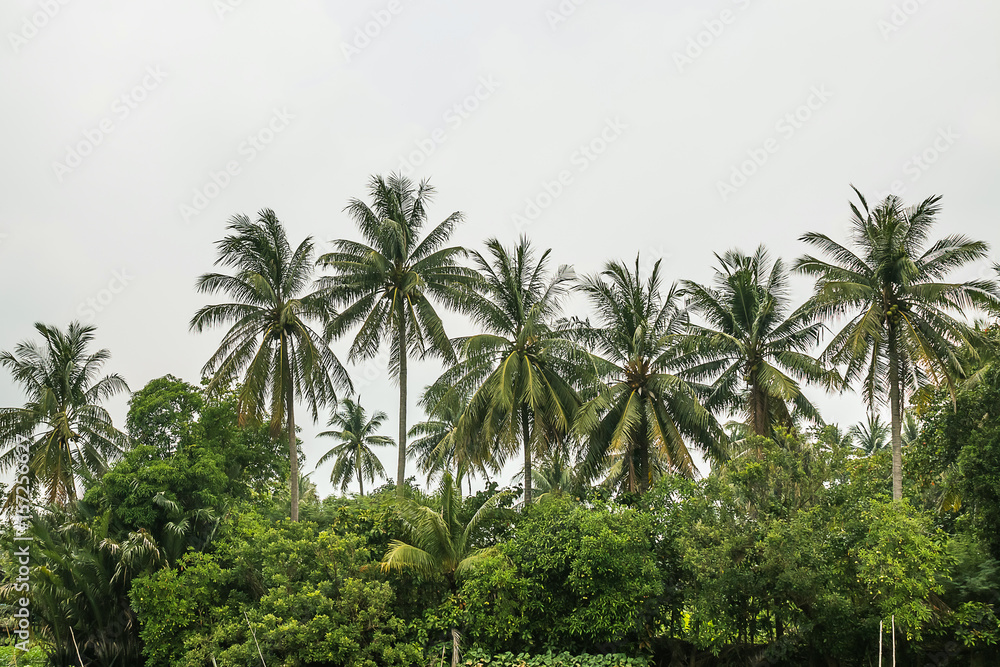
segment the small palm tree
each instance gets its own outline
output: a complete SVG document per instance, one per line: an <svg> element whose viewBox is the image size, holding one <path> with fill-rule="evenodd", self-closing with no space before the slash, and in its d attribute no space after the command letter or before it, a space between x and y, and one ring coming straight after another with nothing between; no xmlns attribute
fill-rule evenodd
<svg viewBox="0 0 1000 667"><path fill-rule="evenodd" d="M359 326L350 349L349 358L354 360L374 357L383 343L390 345L390 372L399 382L399 408L397 493L403 494L405 486L408 358L412 354L436 354L449 361L454 359L454 351L432 300L459 311L466 311L471 287L476 282L477 274L457 262L467 254L462 247L444 247L464 216L455 211L420 240L419 235L427 219L426 208L435 191L425 180L416 187L403 176L391 175L387 178L372 176L369 188L371 206L358 199L351 200L346 209L360 229L366 243L344 240L334 241L335 251L319 257L319 265L332 270L333 275L319 279L319 284L331 303L345 308L326 330L334 338L338 338L355 326Z"/></svg>
<svg viewBox="0 0 1000 667"><path fill-rule="evenodd" d="M707 389L704 405L711 410L724 410L745 416L750 434L771 437L775 425L791 428L797 415L821 423L819 412L802 392L799 381L813 381L831 388L840 386L839 377L807 352L819 342L824 326L811 322L811 315L801 309L790 313L788 273L780 258L772 262L765 248L760 245L752 256L734 250L717 257L719 263L712 288L689 281L682 282L689 309L706 320L704 325L691 324L687 337L689 349L685 376L693 380L714 380Z"/></svg>
<svg viewBox="0 0 1000 667"><path fill-rule="evenodd" d="M337 413L332 416L328 425L340 428L319 433L317 437L334 437L340 442L324 454L317 463L317 468L333 458L334 464L330 479L332 484L339 487L343 493L356 476L359 484L359 495L364 497L364 479L374 482L376 476L383 478L386 473L381 462L372 450L371 446L392 446L396 444L389 436L375 435L387 418L386 412L376 411L369 419L360 402L347 399L343 401Z"/></svg>
<svg viewBox="0 0 1000 667"><path fill-rule="evenodd" d="M440 511L407 498L399 500L398 509L407 541L393 540L381 563L383 571L409 570L429 577L439 575L444 578L452 595L458 593L458 580L482 561L490 549L473 548L473 538L478 525L496 507L505 494L496 494L484 503L467 524L462 525L458 515L462 504L461 492L449 472L444 472L439 498ZM453 639L452 666L456 665L459 658L458 648L459 636L457 628L452 628L451 634Z"/></svg>
<svg viewBox="0 0 1000 667"><path fill-rule="evenodd" d="M418 469L427 476L428 481L446 471L452 471L458 485L464 479L471 481L473 474L478 472L488 478L490 471L498 473L500 468L492 458L492 453L486 443L474 438L460 438L458 429L461 417L468 405L468 397L455 395L447 401L437 406L425 421L416 424L408 431L411 439L407 456L416 459ZM424 409L430 411L433 399L428 393L419 402Z"/></svg>
<svg viewBox="0 0 1000 667"><path fill-rule="evenodd" d="M948 386L954 395L955 382L966 374L959 347L975 358L978 348L985 343L980 332L955 317L976 306L995 311L1000 304L996 283L990 279L955 283L941 282L950 271L986 257L988 244L955 234L927 245L928 236L940 210L940 196L932 196L913 207L905 208L899 198L890 194L872 210L861 193L852 186L860 201L860 208L852 203L851 249L819 233L809 233L800 238L831 258L830 262L807 254L798 260L795 269L818 280L809 305L812 314L823 319L849 318L827 346L822 358L845 369L845 378L863 383L863 396L872 411L888 397L891 419L893 499L902 499L902 427L904 394L929 381Z"/></svg>
<svg viewBox="0 0 1000 667"><path fill-rule="evenodd" d="M474 265L482 276L480 299L475 302L472 317L486 332L456 341L460 350L459 361L445 372L427 391L432 414L442 405L462 395L469 395L468 406L460 418L457 437L499 446L489 459L501 464L507 454L521 447L524 453L524 501L530 505L532 490L531 482L532 454L546 434L569 432L581 399L573 386L582 362L589 356L553 323L574 273L566 266L551 277L547 269L549 250L536 259L529 241L522 237L515 248L504 248L496 238L487 241L488 257L476 252L471 253Z"/></svg>
<svg viewBox="0 0 1000 667"><path fill-rule="evenodd" d="M35 328L45 341L42 346L31 340L19 343L13 352L0 352L0 365L6 367L28 396L28 402L22 407L0 409L0 446L7 447L0 459L0 469L7 471L21 464L21 443L27 443L27 476L32 483L40 482L45 488L49 504L76 500L76 476L99 476L107 470L108 459L119 455L130 439L114 427L110 415L99 403L128 390L126 382L117 373L100 377L101 368L111 355L105 348L89 354L88 349L94 337L95 327L74 322L64 331L36 322Z"/></svg>
<svg viewBox="0 0 1000 667"><path fill-rule="evenodd" d="M678 354L677 339L688 324L687 314L677 306L677 292L673 286L664 294L661 287L659 260L655 263L649 276L643 281L637 256L633 272L624 262L609 262L601 274L582 280L582 290L597 313L597 325L582 325L576 332L595 347L605 362L605 376L608 381L597 397L587 402L579 412L574 429L586 440L586 468L592 475L605 468L608 457L616 457L620 489L632 493L648 491L654 468L659 466L692 478L697 471L685 440L695 443L715 461L725 458L725 435L714 418L697 400L693 389L674 373Z"/></svg>
<svg viewBox="0 0 1000 667"><path fill-rule="evenodd" d="M848 434L853 438L855 446L869 456L885 449L889 443L890 433L890 426L884 422L878 414L870 412L866 421L855 425L849 429Z"/></svg>
<svg viewBox="0 0 1000 667"><path fill-rule="evenodd" d="M352 387L347 372L328 346L328 341L310 326L327 322L333 314L326 299L317 293L301 294L313 279L313 241L308 237L292 250L283 227L272 210L264 209L254 222L244 215L233 216L227 229L233 232L217 243L219 254L215 264L233 268L235 275L212 273L201 276L197 282L197 291L212 294L223 292L234 298L234 302L205 306L196 313L190 324L192 330L200 332L210 326L232 323L220 346L203 368L203 373L213 375L208 387L209 394L223 391L236 379L243 378L237 394L240 425L269 413L273 438L279 435L283 426L287 427L290 466L289 479L292 521L297 521L299 511L298 458L294 405L297 400L305 400L315 422L320 407L336 402L336 389Z"/></svg>

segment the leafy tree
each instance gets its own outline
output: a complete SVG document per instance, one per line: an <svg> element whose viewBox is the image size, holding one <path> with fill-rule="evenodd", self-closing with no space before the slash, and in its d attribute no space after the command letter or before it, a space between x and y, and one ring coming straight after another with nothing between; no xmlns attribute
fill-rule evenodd
<svg viewBox="0 0 1000 667"><path fill-rule="evenodd" d="M568 498L551 498L548 502L533 504L519 523L513 538L498 548L506 560L487 561L463 582L462 593L468 607L468 633L494 650L602 651L618 643L636 647L650 638L656 625L655 611L665 586L653 551L650 537L652 526L648 516L631 509L601 505L590 508L571 503ZM507 640L511 626L517 633ZM484 588L486 581L495 585Z"/></svg>
<svg viewBox="0 0 1000 667"><path fill-rule="evenodd" d="M330 480L334 486L339 486L343 492L356 476L359 484L359 495L364 496L364 477L374 482L376 475L384 478L385 472L384 467L370 447L374 445L392 446L396 443L389 437L376 434L386 419L386 413L377 410L369 419L361 404L350 399L345 399L336 414L332 416L328 425L339 427L339 430L332 430L319 433L317 437L333 437L341 442L326 452L317 463L317 467L332 459L335 461Z"/></svg>
<svg viewBox="0 0 1000 667"><path fill-rule="evenodd" d="M336 388L352 386L347 372L329 348L326 339L310 327L310 323L325 323L331 317L328 302L318 293L301 294L311 280L313 241L307 237L293 252L282 225L271 210L265 208L254 222L244 215L233 216L228 227L232 233L217 243L220 254L215 264L235 269L235 275L212 273L201 276L196 285L200 292L212 294L223 292L233 298L234 302L205 306L197 312L190 323L191 329L199 332L210 326L233 323L219 347L202 371L213 376L207 390L214 393L224 390L239 376L243 380L238 390L240 423L245 424L269 412L272 435L277 436L285 424L289 451L290 514L293 521L298 519L298 460L294 408L296 400L305 400L315 421L320 406L336 402Z"/></svg>
<svg viewBox="0 0 1000 667"><path fill-rule="evenodd" d="M149 381L145 387L131 395L126 422L127 431L135 442L155 447L165 455L175 452L191 442L192 434L189 429L196 422L199 412L203 409L205 401L199 389L171 375Z"/></svg>
<svg viewBox="0 0 1000 667"><path fill-rule="evenodd" d="M660 278L660 260L655 263L649 277L642 280L637 255L634 273L622 262L608 262L601 274L584 278L582 288L596 314L598 322L592 326L582 326L579 332L605 360L607 382L596 398L590 400L580 409L574 428L586 441L586 468L594 474L605 467L610 453L620 456L618 487L633 494L648 490L656 459L663 462L665 468L693 478L696 470L684 436L697 443L715 462L724 458L726 437L713 417L698 401L691 387L674 373L678 353L677 338L688 324L686 313L679 309L674 286L663 295Z"/></svg>
<svg viewBox="0 0 1000 667"><path fill-rule="evenodd" d="M390 371L400 385L397 483L398 493L403 494L407 453L406 426L408 359L411 354L438 354L446 360L454 359L454 351L431 299L461 311L467 308L469 287L475 283L475 273L457 263L466 253L461 247L444 247L464 215L455 211L420 240L418 235L427 221L426 208L436 191L424 180L417 186L400 174L387 177L373 176L369 185L371 205L353 198L345 209L359 227L365 243L346 240L334 241L335 251L319 257L319 265L332 270L333 275L319 279L319 283L330 302L345 308L327 329L330 336L339 337L355 326L360 325L350 348L350 359L373 358L384 341L390 346Z"/></svg>
<svg viewBox="0 0 1000 667"><path fill-rule="evenodd" d="M978 333L954 316L977 306L995 309L1000 301L994 280L974 280L957 283L943 282L943 278L953 270L985 257L988 244L953 234L927 245L929 234L940 210L940 196L931 196L914 207L905 208L899 198L891 194L871 210L862 194L854 187L862 208L852 204L850 244L854 250L813 231L800 238L831 258L830 262L807 254L798 260L794 270L817 278L815 292L808 305L811 313L824 319L848 317L848 321L830 341L822 358L844 368L847 381L861 381L865 400L873 411L888 395L891 417L894 500L902 499L902 423L904 394L928 380L948 386L954 392L955 381L967 373L957 352L958 345L974 356L982 340Z"/></svg>
<svg viewBox="0 0 1000 667"><path fill-rule="evenodd" d="M439 407L463 395L469 395L468 406L460 418L457 437L474 439L480 443L498 443L501 448L491 456L500 462L520 444L524 453L524 496L526 505L532 501L532 454L547 434L566 435L571 427L581 400L573 385L587 356L554 322L573 275L571 267L563 267L553 276L548 273L549 250L537 257L528 240L522 237L515 248L506 248L496 239L487 240L488 256L472 251L473 264L482 276L481 295L472 313L473 319L486 332L458 340L460 351L458 363L446 370L427 392L432 415Z"/></svg>
<svg viewBox="0 0 1000 667"><path fill-rule="evenodd" d="M821 423L819 412L802 392L799 381L819 382L828 387L837 386L837 375L806 352L820 341L823 325L811 322L811 316L801 309L791 312L787 269L780 258L772 262L765 248L760 245L752 256L733 250L716 257L719 263L713 286L706 286L690 281L681 281L688 307L706 321L705 325L692 324L688 331L687 377L698 381L712 379L712 384L707 389L703 405L710 410L723 410L743 415L751 433L765 437L771 435L775 425L791 428L796 414Z"/></svg>
<svg viewBox="0 0 1000 667"><path fill-rule="evenodd" d="M189 553L180 569L162 570L136 580L130 599L141 621L147 663L151 667L211 664L213 660L221 667L260 663L261 657L270 665L309 665L334 664L355 667L418 665L424 661L419 646L407 641L408 629L391 611L395 595L389 583L372 579L369 557L360 537L321 531L308 522L271 524L252 514L245 514L235 519L211 553Z"/></svg>
<svg viewBox="0 0 1000 667"><path fill-rule="evenodd" d="M107 459L119 455L130 439L114 427L110 416L100 403L128 389L124 379L116 373L99 377L102 367L111 355L105 348L92 353L87 351L94 338L95 327L74 322L64 331L36 322L35 328L44 340L43 346L31 340L19 343L13 352L0 352L0 363L10 371L14 380L27 394L28 402L20 408L0 408L0 445L7 448L0 458L0 469L9 470L18 463L20 442L28 444L27 477L31 483L40 482L45 488L48 503L71 502L77 498L75 477L103 474L107 467Z"/></svg>

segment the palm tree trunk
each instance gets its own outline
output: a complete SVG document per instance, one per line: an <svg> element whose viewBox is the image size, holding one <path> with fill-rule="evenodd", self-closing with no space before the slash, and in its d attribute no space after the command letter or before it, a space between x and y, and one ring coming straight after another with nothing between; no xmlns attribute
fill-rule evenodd
<svg viewBox="0 0 1000 667"><path fill-rule="evenodd" d="M398 497L402 497L404 493L406 453L406 438L407 378L407 359L406 334L403 305L401 299L397 306L397 342L399 358L399 390L400 394L399 409L398 452L396 492Z"/></svg>
<svg viewBox="0 0 1000 667"><path fill-rule="evenodd" d="M899 370L899 359L896 336L896 326L891 320L888 326L888 345L891 423L892 451L892 479L893 501L902 500L901 428L902 414Z"/></svg>
<svg viewBox="0 0 1000 667"><path fill-rule="evenodd" d="M524 450L524 501L526 507L532 502L531 451L530 423L528 405L521 405L522 434Z"/></svg>
<svg viewBox="0 0 1000 667"><path fill-rule="evenodd" d="M751 388L752 416L752 432L756 435L764 437L768 437L769 433L768 425L767 406L765 393L754 376Z"/></svg>
<svg viewBox="0 0 1000 667"><path fill-rule="evenodd" d="M640 494L644 494L649 490L650 476L650 457L648 431L648 425L645 411L643 411L643 416L640 422L640 426L639 443L640 447L639 454L639 465L640 469L638 490Z"/></svg>
<svg viewBox="0 0 1000 667"><path fill-rule="evenodd" d="M356 455L356 463L359 482L359 497L364 497L363 482L363 475L361 461L361 447L360 443L359 443Z"/></svg>
<svg viewBox="0 0 1000 667"><path fill-rule="evenodd" d="M298 465L294 415L294 396L291 381L287 386L286 394L287 424L289 446L290 478L290 517L292 522L297 522L299 514L299 469Z"/></svg>

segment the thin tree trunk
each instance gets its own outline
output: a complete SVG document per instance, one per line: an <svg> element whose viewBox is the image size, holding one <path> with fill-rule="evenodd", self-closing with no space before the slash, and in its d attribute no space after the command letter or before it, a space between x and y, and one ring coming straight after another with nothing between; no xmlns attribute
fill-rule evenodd
<svg viewBox="0 0 1000 667"><path fill-rule="evenodd" d="M639 487L639 493L644 494L648 491L650 480L650 455L649 448L648 425L644 410L643 417L640 422L641 433L639 435L640 450L639 455L640 464Z"/></svg>
<svg viewBox="0 0 1000 667"><path fill-rule="evenodd" d="M898 501L902 499L901 425L901 419L902 413L899 370L899 359L896 336L896 328L894 323L890 320L888 327L889 381L890 387L891 431L892 443L892 478L893 500Z"/></svg>
<svg viewBox="0 0 1000 667"><path fill-rule="evenodd" d="M531 451L531 444L530 423L528 409L526 405L521 405L522 433L524 449L524 501L526 507L532 502Z"/></svg>
<svg viewBox="0 0 1000 667"><path fill-rule="evenodd" d="M359 443L358 450L356 456L356 461L357 469L359 480L359 497L364 497L363 482L363 474L361 462L361 446Z"/></svg>
<svg viewBox="0 0 1000 667"><path fill-rule="evenodd" d="M291 382L289 382L286 392L287 425L288 433L290 465L290 517L292 522L297 522L299 514L299 477L294 416L294 396Z"/></svg>
<svg viewBox="0 0 1000 667"><path fill-rule="evenodd" d="M767 403L765 393L759 385L756 375L756 370L754 370L751 388L752 416L753 423L752 430L755 435L765 437L769 436L767 408Z"/></svg>
<svg viewBox="0 0 1000 667"><path fill-rule="evenodd" d="M403 305L400 299L397 308L397 342L399 357L399 389L400 395L399 412L398 452L397 475L397 496L401 498L404 494L406 454L407 445L406 440L407 433L406 426L407 391L407 359L406 336Z"/></svg>

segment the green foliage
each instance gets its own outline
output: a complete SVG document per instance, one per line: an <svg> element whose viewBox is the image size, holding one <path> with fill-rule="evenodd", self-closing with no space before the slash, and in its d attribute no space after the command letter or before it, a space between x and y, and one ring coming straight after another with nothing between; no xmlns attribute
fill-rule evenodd
<svg viewBox="0 0 1000 667"><path fill-rule="evenodd" d="M988 546L993 557L1000 559L1000 410L1000 365L994 364L986 370L978 383L959 392L954 404L945 392L939 392L925 408L925 417L921 435L907 451L907 469L912 471L915 489L931 506L955 517L958 525L972 531Z"/></svg>
<svg viewBox="0 0 1000 667"><path fill-rule="evenodd" d="M164 454L169 454L190 444L193 436L191 429L204 405L205 401L199 389L171 375L149 381L146 386L132 395L126 420L127 431L134 441L154 447Z"/></svg>
<svg viewBox="0 0 1000 667"><path fill-rule="evenodd" d="M471 574L460 592L468 602L467 632L492 651L522 646L538 649L563 647L582 651L608 642L637 641L650 635L649 616L663 588L649 536L651 527L647 518L634 510L611 507L589 510L558 499L532 507L516 528L515 538L502 545L500 552L507 560L492 559Z"/></svg>
<svg viewBox="0 0 1000 667"><path fill-rule="evenodd" d="M50 667L50 663L41 647L36 644L31 646L27 653L18 650L13 646L0 646L0 664L7 665L16 665L22 667Z"/></svg>
<svg viewBox="0 0 1000 667"><path fill-rule="evenodd" d="M336 664L341 665L411 665L423 659L420 647L400 640L408 631L404 623L391 614L395 593L387 582L375 580L377 570L371 566L370 555L358 537L344 537L318 529L311 523L268 523L247 514L227 528L227 535L218 542L213 553L189 553L178 570L162 570L135 582L130 599L140 618L150 667L206 664L213 655L221 667L247 664L258 660L254 632L268 665Z"/></svg>
<svg viewBox="0 0 1000 667"><path fill-rule="evenodd" d="M650 667L651 661L645 657L633 657L619 653L598 655L594 654L572 654L568 652L536 654L519 653L515 654L510 652L492 655L476 649L467 653L464 663L467 667Z"/></svg>

